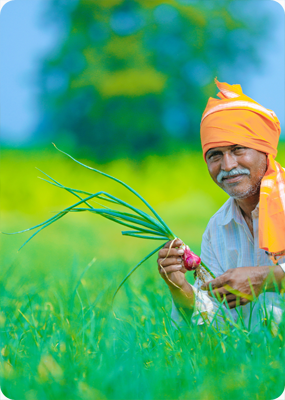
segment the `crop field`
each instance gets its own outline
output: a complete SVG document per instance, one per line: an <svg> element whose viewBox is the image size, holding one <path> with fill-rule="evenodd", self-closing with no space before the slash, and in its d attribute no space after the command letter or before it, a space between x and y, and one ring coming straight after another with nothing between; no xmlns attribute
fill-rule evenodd
<svg viewBox="0 0 285 400"><path fill-rule="evenodd" d="M77 213L66 216L43 230L18 252L19 247L27 240L31 232L14 235L1 235L0 276L0 369L1 389L7 397L17 400L218 400L242 399L271 400L281 395L285 385L284 368L285 362L284 343L285 319L276 331L261 320L258 331L252 331L239 320L234 327L217 331L213 325L208 327L190 326L179 330L171 321L171 297L167 287L158 274L155 255L140 267L119 291L112 308L112 297L119 284L133 266L162 242L121 236L119 225L90 213ZM183 151L179 154L150 156L141 162L134 160L117 160L101 165L89 160L81 160L122 180L139 192L155 209L177 236L199 254L202 235L210 218L227 199L227 195L212 182L200 153ZM35 167L47 173L64 185L92 192L104 190L144 210L144 206L131 194L114 182L83 168L50 147L45 150L3 150L1 156L1 232L14 232L28 228L45 220L76 201L71 195L37 178L43 175ZM285 166L285 144L281 143L277 160ZM195 281L192 274L188 273L189 282Z"/></svg>

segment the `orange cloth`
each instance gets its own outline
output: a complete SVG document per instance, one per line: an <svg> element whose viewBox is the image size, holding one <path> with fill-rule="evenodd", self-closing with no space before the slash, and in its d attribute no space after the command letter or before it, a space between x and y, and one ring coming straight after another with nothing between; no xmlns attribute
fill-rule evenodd
<svg viewBox="0 0 285 400"><path fill-rule="evenodd" d="M210 148L238 144L266 153L268 156L267 170L261 182L259 209L259 247L273 254L283 253L285 250L285 172L281 166L274 160L277 154L277 147L280 134L280 123L274 112L265 108L247 96L243 94L242 90L240 85L230 85L226 83L221 83L216 80L215 81L220 91L218 95L220 99L210 98L202 117L201 126L201 137L204 159L207 152Z"/></svg>

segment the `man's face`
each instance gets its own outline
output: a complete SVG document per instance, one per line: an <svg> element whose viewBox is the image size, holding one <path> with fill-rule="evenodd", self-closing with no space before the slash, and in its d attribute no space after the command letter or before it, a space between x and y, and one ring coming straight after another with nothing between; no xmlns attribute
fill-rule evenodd
<svg viewBox="0 0 285 400"><path fill-rule="evenodd" d="M267 168L267 158L266 154L253 149L238 145L211 148L206 154L206 159L209 172L214 182L232 197L238 199L247 198L255 194L259 191L261 179L263 178Z"/></svg>

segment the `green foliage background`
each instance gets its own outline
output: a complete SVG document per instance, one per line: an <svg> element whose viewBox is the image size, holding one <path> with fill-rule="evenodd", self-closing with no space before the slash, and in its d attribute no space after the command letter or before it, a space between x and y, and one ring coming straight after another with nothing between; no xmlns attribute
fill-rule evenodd
<svg viewBox="0 0 285 400"><path fill-rule="evenodd" d="M87 156L103 161L124 157L139 158L150 152L170 154L180 146L191 148L199 146L199 123L208 98L217 95L213 77L236 84L261 65L261 46L269 42L272 20L262 11L262 7L256 12L259 3L254 1L221 0L217 1L154 0L82 0L68 4L63 0L52 0L45 15L45 20L60 29L62 38L55 49L43 59L39 74L39 104L42 110L42 118L38 128L38 140L44 141L49 138L61 143L71 151L83 152Z"/></svg>

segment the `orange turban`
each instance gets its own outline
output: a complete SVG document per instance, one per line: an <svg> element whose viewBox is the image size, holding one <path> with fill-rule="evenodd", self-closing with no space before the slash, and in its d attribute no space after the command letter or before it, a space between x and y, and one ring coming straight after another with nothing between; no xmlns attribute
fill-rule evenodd
<svg viewBox="0 0 285 400"><path fill-rule="evenodd" d="M276 255L285 251L285 172L278 162L274 160L277 154L277 147L280 134L280 124L278 119L273 111L267 109L242 93L241 85L230 85L226 83L221 83L216 80L215 81L220 91L218 94L219 99L210 98L202 117L201 126L201 137L204 159L207 152L210 148L239 144L268 154L267 170L261 182L259 208L259 244L260 248Z"/></svg>

